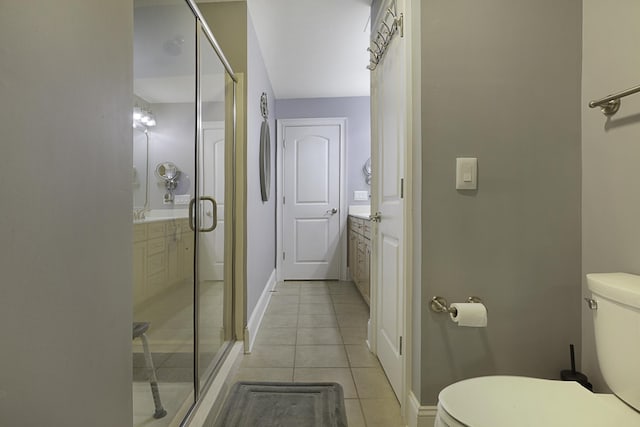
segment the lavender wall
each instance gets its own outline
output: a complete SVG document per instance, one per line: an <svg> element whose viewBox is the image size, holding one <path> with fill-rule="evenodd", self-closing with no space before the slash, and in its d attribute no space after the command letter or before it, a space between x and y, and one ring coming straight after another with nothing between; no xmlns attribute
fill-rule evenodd
<svg viewBox="0 0 640 427"><path fill-rule="evenodd" d="M598 109L589 109L587 103L591 100L612 92L638 84L639 55L629 52L637 52L637 43L640 38L640 28L637 24L637 18L640 14L640 1L605 2L586 0L582 2L583 18L582 73L582 186L582 264L583 296L591 295L586 285L585 275L589 273L618 271L640 274L640 229L636 220L640 215L640 201L635 190L631 189L627 183L636 182L637 160L640 156L640 95L626 97L619 112L610 118L605 117ZM601 373L596 352L593 320L594 312L588 309L586 304L582 304L582 371L588 375L597 392L607 392L608 388ZM615 37L601 37L601 22L617 22ZM631 334L633 330L638 331L637 326L628 325L628 330L619 332Z"/></svg>
<svg viewBox="0 0 640 427"><path fill-rule="evenodd" d="M166 189L164 181L157 177L155 173L156 166L162 162L173 162L181 171L179 182L174 194L189 194L193 196L193 190L195 182L195 105L191 103L165 103L150 105L156 117L157 126L149 129L149 208L154 209L188 208L184 205L163 204L163 199Z"/></svg>
<svg viewBox="0 0 640 427"><path fill-rule="evenodd" d="M460 379L484 375L508 374L557 379L561 370L568 368L568 349L570 342L580 348L581 334L580 211L580 79L582 2L578 0L522 2L495 0L479 2L454 2L446 0L428 0L422 7L422 301L425 308L431 295L442 295L454 303L474 294L485 301L489 314L488 328L458 328L446 317L423 308L421 332L421 403L435 405L440 389ZM463 194L454 188L456 156L479 157L479 190ZM553 109L543 94L554 94ZM500 92L499 104L486 104ZM637 150L624 153L633 157Z"/></svg>
<svg viewBox="0 0 640 427"><path fill-rule="evenodd" d="M275 161L275 99L254 28L248 13L247 15L247 105L246 109L247 125L247 274L247 317L249 319L275 267L276 236ZM271 159L272 163L271 190L268 202L262 202L261 195L259 173L259 148L261 125L263 121L260 109L260 97L263 92L268 95L269 123L271 135Z"/></svg>
<svg viewBox="0 0 640 427"><path fill-rule="evenodd" d="M369 204L369 201L353 201L353 194L354 190L365 190L370 192L370 186L366 184L362 169L365 162L370 156L370 97L345 97L341 98L286 99L276 101L276 119L310 118L347 117L347 200L349 205L360 204Z"/></svg>

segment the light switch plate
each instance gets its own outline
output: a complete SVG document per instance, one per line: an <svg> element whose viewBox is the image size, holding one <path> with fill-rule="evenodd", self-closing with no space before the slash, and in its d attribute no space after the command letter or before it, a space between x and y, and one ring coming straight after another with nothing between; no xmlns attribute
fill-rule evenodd
<svg viewBox="0 0 640 427"><path fill-rule="evenodd" d="M368 191L364 190L366 191L354 191L354 201L365 201L369 200L369 196Z"/></svg>
<svg viewBox="0 0 640 427"><path fill-rule="evenodd" d="M456 158L456 190L477 190L477 158Z"/></svg>
<svg viewBox="0 0 640 427"><path fill-rule="evenodd" d="M190 201L191 197L189 194L184 194L182 195L175 195L174 198L174 204L177 205L188 205Z"/></svg>

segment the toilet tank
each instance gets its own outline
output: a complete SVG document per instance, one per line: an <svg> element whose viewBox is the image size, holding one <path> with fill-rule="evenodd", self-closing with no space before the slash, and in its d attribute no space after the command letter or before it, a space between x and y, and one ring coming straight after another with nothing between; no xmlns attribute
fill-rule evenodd
<svg viewBox="0 0 640 427"><path fill-rule="evenodd" d="M595 273L586 275L589 289L592 293L592 299L597 302L597 307L592 310L594 322L596 349L600 368L607 384L618 397L637 410L640 410L640 276L624 273Z"/></svg>

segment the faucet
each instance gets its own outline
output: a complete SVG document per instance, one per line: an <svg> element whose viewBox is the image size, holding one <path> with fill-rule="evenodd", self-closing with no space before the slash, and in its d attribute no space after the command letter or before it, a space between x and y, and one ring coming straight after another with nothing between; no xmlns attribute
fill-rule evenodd
<svg viewBox="0 0 640 427"><path fill-rule="evenodd" d="M151 210L145 207L143 208L134 209L133 214L133 219L136 220L143 220L146 218L145 214Z"/></svg>

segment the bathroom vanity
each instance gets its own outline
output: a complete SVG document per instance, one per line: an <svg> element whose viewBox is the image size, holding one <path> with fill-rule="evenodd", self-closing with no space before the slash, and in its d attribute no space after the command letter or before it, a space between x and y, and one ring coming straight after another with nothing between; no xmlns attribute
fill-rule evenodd
<svg viewBox="0 0 640 427"><path fill-rule="evenodd" d="M147 301L171 287L175 285L187 284L192 285L193 258L193 233L189 227L187 218L153 218L134 223L133 244L133 268L134 272L133 295L134 308Z"/></svg>
<svg viewBox="0 0 640 427"><path fill-rule="evenodd" d="M348 257L347 262L351 276L363 298L368 305L370 304L370 277L371 255L371 222L366 215L349 215L348 220Z"/></svg>

